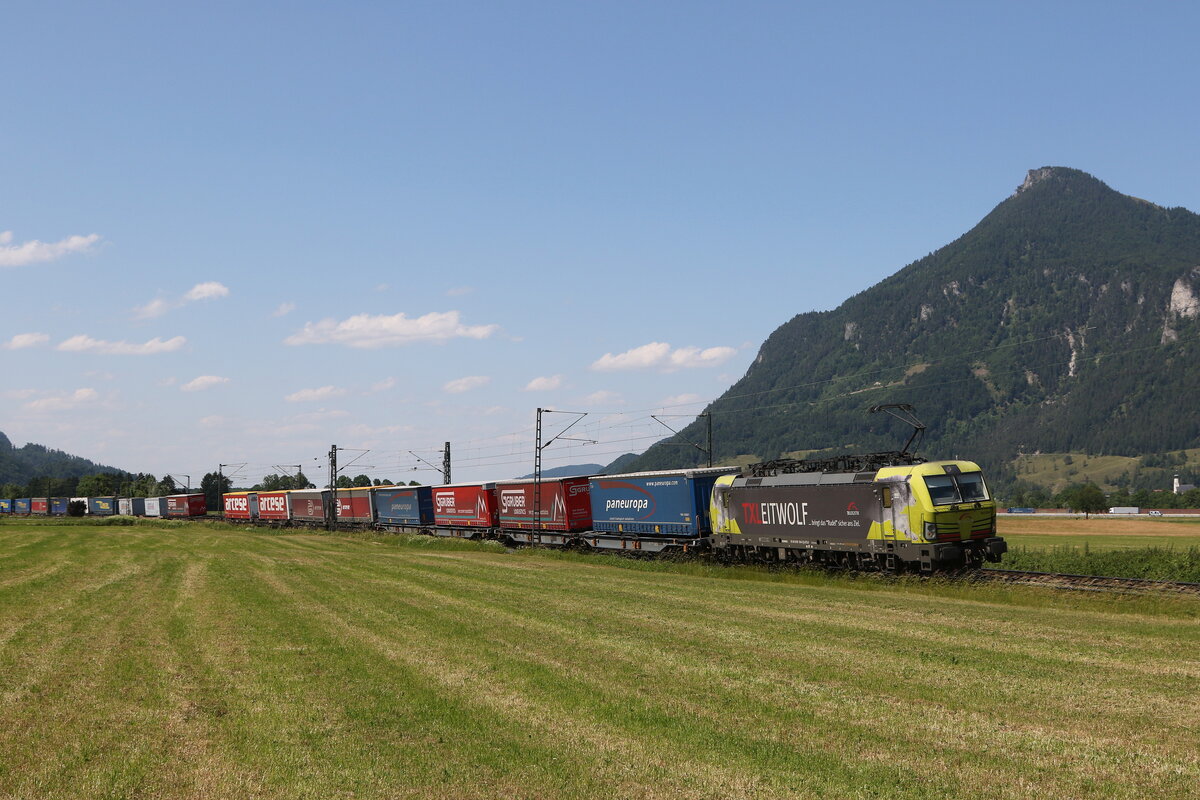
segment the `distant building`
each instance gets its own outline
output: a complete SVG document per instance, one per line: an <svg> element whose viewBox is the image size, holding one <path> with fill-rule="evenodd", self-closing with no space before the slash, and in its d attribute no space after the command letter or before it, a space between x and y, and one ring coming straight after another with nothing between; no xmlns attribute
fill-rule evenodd
<svg viewBox="0 0 1200 800"><path fill-rule="evenodd" d="M1178 475L1175 475L1173 482L1173 492L1175 495L1179 495L1196 488L1194 484L1185 484L1181 483Z"/></svg>

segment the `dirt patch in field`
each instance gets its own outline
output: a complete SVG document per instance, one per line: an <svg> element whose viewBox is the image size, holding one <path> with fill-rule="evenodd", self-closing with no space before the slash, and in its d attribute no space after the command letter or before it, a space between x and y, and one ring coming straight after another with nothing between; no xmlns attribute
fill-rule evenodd
<svg viewBox="0 0 1200 800"><path fill-rule="evenodd" d="M1139 517L1124 518L1099 517L1088 519L1079 518L1025 517L1000 516L996 522L1000 536L1021 534L1044 535L1132 536L1140 535L1190 537L1200 536L1200 525L1174 524L1157 519Z"/></svg>

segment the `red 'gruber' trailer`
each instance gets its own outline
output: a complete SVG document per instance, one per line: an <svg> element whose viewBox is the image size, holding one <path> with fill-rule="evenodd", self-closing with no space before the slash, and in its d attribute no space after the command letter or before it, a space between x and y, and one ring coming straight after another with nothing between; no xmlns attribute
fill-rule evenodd
<svg viewBox="0 0 1200 800"><path fill-rule="evenodd" d="M433 486L434 524L438 526L453 527L498 527L498 516L495 483L482 483Z"/></svg>
<svg viewBox="0 0 1200 800"><path fill-rule="evenodd" d="M543 479L540 484L540 507L536 509L539 513L535 519L535 482L527 479L497 483L497 496L499 507L499 523L501 528L572 532L591 530L592 518L590 499L590 480L586 477Z"/></svg>
<svg viewBox="0 0 1200 800"><path fill-rule="evenodd" d="M286 521L290 519L290 505L288 493L284 491L275 491L271 492L258 492L258 515L261 520Z"/></svg>

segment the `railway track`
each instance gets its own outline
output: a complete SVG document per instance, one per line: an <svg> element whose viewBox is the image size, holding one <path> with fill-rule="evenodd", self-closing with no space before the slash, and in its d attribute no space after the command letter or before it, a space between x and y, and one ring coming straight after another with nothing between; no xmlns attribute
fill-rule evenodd
<svg viewBox="0 0 1200 800"><path fill-rule="evenodd" d="M1200 583L1168 581L1088 575L1063 574L986 568L962 575L963 579L973 582L989 582L1034 585L1052 588L1097 592L1191 594L1200 595Z"/></svg>

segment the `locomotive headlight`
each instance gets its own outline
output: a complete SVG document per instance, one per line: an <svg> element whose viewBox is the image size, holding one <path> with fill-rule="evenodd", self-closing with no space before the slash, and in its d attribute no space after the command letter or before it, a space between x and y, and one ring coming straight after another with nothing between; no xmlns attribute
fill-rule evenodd
<svg viewBox="0 0 1200 800"><path fill-rule="evenodd" d="M924 527L924 537L929 541L934 541L937 537L937 526L935 522L925 522Z"/></svg>

